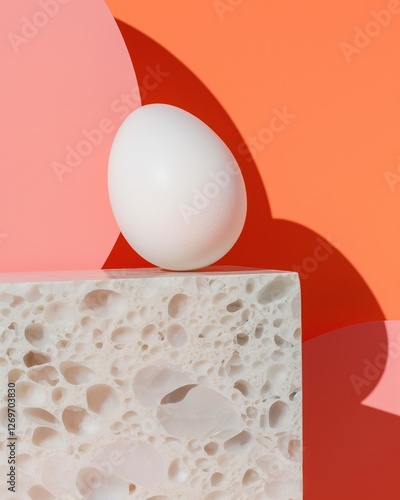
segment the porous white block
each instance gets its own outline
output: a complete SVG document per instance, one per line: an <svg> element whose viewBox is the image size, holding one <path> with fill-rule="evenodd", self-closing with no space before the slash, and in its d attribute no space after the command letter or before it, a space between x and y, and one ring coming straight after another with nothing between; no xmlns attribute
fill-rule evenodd
<svg viewBox="0 0 400 500"><path fill-rule="evenodd" d="M171 500L268 499L285 500L302 498L301 345L299 280L296 273L258 270L227 270L215 268L209 271L181 273L166 272L156 269L69 273L0 275L0 363L2 391L0 414L1 429L0 498L5 499ZM10 439L8 390L14 383L16 392L16 426L14 440ZM17 494L8 490L10 443L15 441Z"/></svg>

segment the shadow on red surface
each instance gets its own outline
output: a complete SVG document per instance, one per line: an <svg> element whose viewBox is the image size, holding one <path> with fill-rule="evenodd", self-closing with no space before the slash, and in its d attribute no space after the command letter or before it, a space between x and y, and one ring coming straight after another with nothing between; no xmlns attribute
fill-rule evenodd
<svg viewBox="0 0 400 500"><path fill-rule="evenodd" d="M301 276L303 316L303 339L307 340L320 334L351 324L384 319L383 314L375 298L358 272L338 250L321 236L306 227L293 222L272 218L266 193L254 161L244 161L244 156L238 153L238 147L244 141L227 113L207 88L191 71L164 48L132 27L117 21L131 57L142 94L143 104L161 102L176 105L194 114L210 126L224 141L235 155L243 173L248 194L248 214L244 230L236 244L228 254L218 261L217 265L232 265L276 269L298 270ZM152 266L133 251L121 234L102 268L143 267ZM146 85L149 73L158 73L159 84Z"/></svg>
<svg viewBox="0 0 400 500"><path fill-rule="evenodd" d="M324 334L303 344L304 432L304 500L398 500L400 496L400 417L360 404L379 383L388 354L388 343L385 322L373 322L344 328ZM400 381L393 381L391 389L393 398L400 397ZM400 322L395 322L400 335Z"/></svg>

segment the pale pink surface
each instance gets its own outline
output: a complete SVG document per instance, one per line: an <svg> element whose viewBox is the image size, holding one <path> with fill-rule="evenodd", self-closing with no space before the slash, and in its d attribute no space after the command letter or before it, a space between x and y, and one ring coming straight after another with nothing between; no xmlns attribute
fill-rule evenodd
<svg viewBox="0 0 400 500"><path fill-rule="evenodd" d="M121 95L133 92L137 96L137 83L129 55L112 15L102 0L68 1L58 4L53 0L20 0L6 4L0 17L0 54L2 81L0 89L1 128L0 171L0 272L100 268L108 256L119 233L109 205L107 189L107 162L112 139L125 114L118 106ZM98 128L102 119L108 119L108 130L79 165L57 176L53 168L54 161L65 165L68 144L73 148L84 138L83 131ZM43 26L34 30L21 32L25 18ZM43 5L53 6L52 16L43 15ZM137 97L130 110L141 105Z"/></svg>
<svg viewBox="0 0 400 500"><path fill-rule="evenodd" d="M371 393L363 400L362 404L373 408L400 416L400 321L386 321L385 324L387 336L387 346L378 353L372 363L380 370L382 364L384 364L384 370L380 379L377 385ZM386 364L383 363L386 356Z"/></svg>

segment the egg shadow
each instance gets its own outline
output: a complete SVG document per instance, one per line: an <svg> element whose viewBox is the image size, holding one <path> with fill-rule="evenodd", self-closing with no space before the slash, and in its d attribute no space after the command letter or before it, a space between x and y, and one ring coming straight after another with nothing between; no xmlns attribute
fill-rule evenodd
<svg viewBox="0 0 400 500"><path fill-rule="evenodd" d="M160 102L178 106L194 114L210 126L224 141L234 154L242 170L248 194L248 214L244 229L234 248L215 265L240 266L299 271L302 290L303 339L304 345L304 471L305 498L309 500L352 499L359 498L374 499L379 498L394 499L393 463L387 464L388 457L395 457L394 445L390 441L390 435L394 435L398 419L386 413L362 406L360 398L349 383L349 373L362 373L364 359L374 359L386 341L383 313L370 289L360 275L334 244L309 228L291 221L272 218L267 196L255 163L251 157L249 162L238 149L243 142L243 138L222 106L201 81L183 64L164 48L134 28L122 22L117 21L131 57L139 84L142 88L142 103L147 104ZM153 266L136 254L121 234L102 268L132 268ZM157 86L149 90L143 88L149 71L158 71L164 74ZM349 325L376 321L373 329L345 328ZM384 494L375 496L378 490L373 481L381 482L381 477L385 484L381 490ZM377 380L367 386L364 396L376 386ZM366 496L357 496L362 490Z"/></svg>
<svg viewBox="0 0 400 500"><path fill-rule="evenodd" d="M248 195L248 212L244 229L236 245L215 265L229 265L286 270L300 270L302 292L303 338L305 340L350 324L385 319L375 298L361 276L335 246L307 227L290 221L273 219L264 186L254 161L243 149L244 140L225 110L203 83L182 63L163 47L142 33L125 23L117 21L134 66L144 105L161 102L178 106L190 112L208 124L224 141L235 156L242 170ZM121 234L102 268L124 268L153 267L129 246ZM150 74L152 85L148 85Z"/></svg>

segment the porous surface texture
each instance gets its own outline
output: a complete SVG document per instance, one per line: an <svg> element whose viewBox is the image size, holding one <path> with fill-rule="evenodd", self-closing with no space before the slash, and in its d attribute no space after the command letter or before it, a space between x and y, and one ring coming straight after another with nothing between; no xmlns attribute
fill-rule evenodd
<svg viewBox="0 0 400 500"><path fill-rule="evenodd" d="M0 275L0 370L2 389L0 416L1 439L0 494L1 499L66 500L128 500L132 498L147 500L203 499L208 500L297 500L302 498L301 347L299 283L297 273L259 270L213 270L200 272L176 273L149 269L34 275ZM7 490L8 417L7 384L16 384L16 414L17 494Z"/></svg>

